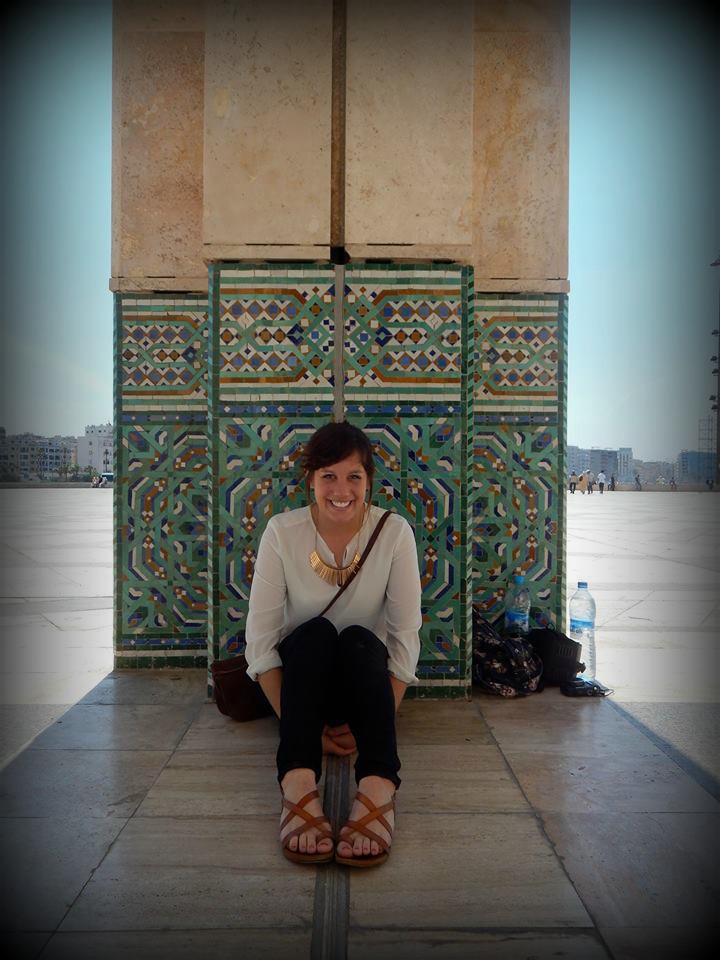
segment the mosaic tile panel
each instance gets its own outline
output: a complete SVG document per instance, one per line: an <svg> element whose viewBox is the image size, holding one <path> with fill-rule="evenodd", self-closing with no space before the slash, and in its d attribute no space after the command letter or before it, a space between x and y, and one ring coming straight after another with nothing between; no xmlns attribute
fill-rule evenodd
<svg viewBox="0 0 720 960"><path fill-rule="evenodd" d="M198 665L208 653L220 657L242 649L247 598L258 536L271 513L306 502L296 469L302 442L332 416L339 393L348 419L367 430L375 441L378 476L375 498L404 514L416 530L423 583L423 625L419 696L462 696L468 691L471 599L494 618L500 615L507 581L517 569L527 574L533 593L535 621L564 621L564 511L566 298L561 296L473 294L471 269L355 264L345 270L342 367L336 358L334 269L330 264L215 265L210 268L210 305L198 296L116 295L116 305L116 663L125 666Z"/></svg>
<svg viewBox="0 0 720 960"><path fill-rule="evenodd" d="M348 419L367 431L375 443L378 468L375 503L391 506L406 517L415 530L423 591L422 647L417 673L421 685L408 691L410 696L464 696L469 688L470 547L467 474L468 454L468 418L472 398L469 375L473 358L470 314L471 270L455 267L384 266L365 264L348 267L345 286L344 395Z"/></svg>
<svg viewBox="0 0 720 960"><path fill-rule="evenodd" d="M223 657L244 650L244 633L250 585L259 538L270 515L306 503L297 466L303 443L318 427L332 419L334 401L335 301L335 273L332 264L287 265L215 264L210 267L211 312L210 421L213 484L210 497L212 542L209 565L213 593L209 618L212 658Z"/></svg>
<svg viewBox="0 0 720 960"><path fill-rule="evenodd" d="M545 412L557 414L559 405L559 380L562 343L559 334L560 297L556 295L485 295L476 296L474 311L479 354L476 369L475 397L476 409L512 412Z"/></svg>
<svg viewBox="0 0 720 960"><path fill-rule="evenodd" d="M207 623L207 523L209 468L207 424L207 357L208 313L206 296L120 295L115 296L115 532L116 597L115 602L115 649L117 666L195 666L206 661L208 628Z"/></svg>
<svg viewBox="0 0 720 960"><path fill-rule="evenodd" d="M259 539L270 516L277 512L306 505L307 500L299 468L303 445L316 429L331 419L329 413L272 417L253 415L252 411L236 411L237 416L220 418L218 426L218 472L214 492L217 529L216 544L217 596L212 618L213 658L229 655L244 650L244 634L250 589Z"/></svg>
<svg viewBox="0 0 720 960"><path fill-rule="evenodd" d="M281 265L245 267L217 264L211 267L211 283L214 305L218 400L287 402L332 401L334 382L332 366L334 354L334 270L331 265L317 265L304 270Z"/></svg>
<svg viewBox="0 0 720 960"><path fill-rule="evenodd" d="M374 399L386 403L395 399L431 399L436 402L442 398L460 401L463 375L463 268L448 269L412 266L401 267L360 264L347 267L344 306L344 398L349 407Z"/></svg>
<svg viewBox="0 0 720 960"><path fill-rule="evenodd" d="M532 617L534 624L564 623L565 502L564 497L565 417L564 377L566 346L566 297L546 295L479 295L475 297L475 315L477 352L472 461L473 566L474 602L494 621L502 616L505 593L514 573L524 573L532 594Z"/></svg>
<svg viewBox="0 0 720 960"><path fill-rule="evenodd" d="M189 410L207 412L207 358L208 312L207 297L168 298L161 296L138 296L120 295L121 321L118 364L123 412L134 410Z"/></svg>

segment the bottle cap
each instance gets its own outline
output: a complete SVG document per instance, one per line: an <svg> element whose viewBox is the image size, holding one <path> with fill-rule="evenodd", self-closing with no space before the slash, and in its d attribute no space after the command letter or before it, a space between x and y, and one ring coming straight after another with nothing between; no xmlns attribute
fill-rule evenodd
<svg viewBox="0 0 720 960"><path fill-rule="evenodd" d="M588 585L589 584L585 581L579 581L577 585L579 589L583 589L583 588L587 589Z"/></svg>
<svg viewBox="0 0 720 960"><path fill-rule="evenodd" d="M518 574L514 575L514 581L516 584L520 584L524 583L525 579L526 578L522 575Z"/></svg>

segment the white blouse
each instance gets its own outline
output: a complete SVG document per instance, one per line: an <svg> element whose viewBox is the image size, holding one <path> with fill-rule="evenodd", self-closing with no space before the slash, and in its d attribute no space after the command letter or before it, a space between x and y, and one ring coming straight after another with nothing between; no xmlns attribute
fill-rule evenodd
<svg viewBox="0 0 720 960"><path fill-rule="evenodd" d="M246 627L246 654L249 676L256 681L259 674L283 665L277 649L281 640L302 623L318 615L339 589L325 582L311 569L309 557L316 544L316 529L308 506L272 516L260 540L251 589ZM361 625L373 631L388 649L388 669L393 676L406 683L416 683L415 671L420 651L419 631L421 624L421 592L416 543L409 522L393 513L387 520L362 568L348 588L325 615L339 631L350 625ZM383 512L380 507L371 506L356 547L356 537L347 546L342 566L349 563L356 548L361 554ZM323 560L334 566L336 562L330 549L318 533L317 550Z"/></svg>

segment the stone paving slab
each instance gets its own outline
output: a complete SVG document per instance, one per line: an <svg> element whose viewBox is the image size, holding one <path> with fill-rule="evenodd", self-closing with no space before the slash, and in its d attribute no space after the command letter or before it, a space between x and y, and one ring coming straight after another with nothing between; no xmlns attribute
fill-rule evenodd
<svg viewBox="0 0 720 960"><path fill-rule="evenodd" d="M221 820L207 818L200 809L195 817L132 818L61 923L60 932L97 930L120 931L204 929L213 930L267 927L279 929L311 928L316 867L300 870L280 854L277 838L278 815L250 816Z"/></svg>
<svg viewBox="0 0 720 960"><path fill-rule="evenodd" d="M716 927L720 900L720 813L581 813L543 814L543 825L585 905L598 927L694 927L701 929Z"/></svg>
<svg viewBox="0 0 720 960"><path fill-rule="evenodd" d="M447 929L509 927L591 927L593 923L533 814L468 814L458 818L435 813L405 814L400 801L392 854L381 870L356 870L350 880L350 924L351 928Z"/></svg>
<svg viewBox="0 0 720 960"><path fill-rule="evenodd" d="M263 927L245 929L215 930L197 929L130 932L114 931L106 933L101 932L57 933L53 936L43 954L43 960L136 960L239 960L295 960L310 956L311 930L306 926L279 930Z"/></svg>
<svg viewBox="0 0 720 960"><path fill-rule="evenodd" d="M568 931L564 930L522 931L515 930L489 931L481 929L473 931L435 930L410 931L406 930L350 930L347 960L483 960L559 960L607 960L608 954L595 931Z"/></svg>

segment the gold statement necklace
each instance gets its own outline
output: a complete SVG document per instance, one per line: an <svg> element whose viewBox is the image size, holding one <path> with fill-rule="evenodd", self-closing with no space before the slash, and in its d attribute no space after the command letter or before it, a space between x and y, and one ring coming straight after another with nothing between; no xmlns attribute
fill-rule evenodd
<svg viewBox="0 0 720 960"><path fill-rule="evenodd" d="M357 534L356 548L352 561L344 567L338 567L327 564L320 556L318 552L318 529L311 507L311 515L315 528L315 547L309 556L310 565L314 572L327 583L340 587L355 571L360 561L359 542L361 531L364 525L367 514L367 508L364 508L363 519Z"/></svg>

